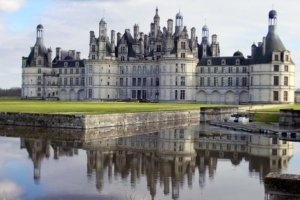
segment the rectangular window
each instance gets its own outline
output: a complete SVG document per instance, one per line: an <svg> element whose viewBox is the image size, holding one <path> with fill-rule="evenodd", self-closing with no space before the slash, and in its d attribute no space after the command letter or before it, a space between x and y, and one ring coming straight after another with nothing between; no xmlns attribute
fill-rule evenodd
<svg viewBox="0 0 300 200"><path fill-rule="evenodd" d="M204 68L202 66L200 69L200 73L204 73Z"/></svg>
<svg viewBox="0 0 300 200"><path fill-rule="evenodd" d="M138 66L138 73L141 74L142 72L142 70L141 66Z"/></svg>
<svg viewBox="0 0 300 200"><path fill-rule="evenodd" d="M77 76L76 79L75 78L76 81L75 83L78 87L79 83L79 78Z"/></svg>
<svg viewBox="0 0 300 200"><path fill-rule="evenodd" d="M159 66L157 65L155 69L155 73L158 74L159 72Z"/></svg>
<svg viewBox="0 0 300 200"><path fill-rule="evenodd" d="M70 78L70 84L72 87L73 83L73 78Z"/></svg>
<svg viewBox="0 0 300 200"><path fill-rule="evenodd" d="M288 91L284 91L284 101L288 101Z"/></svg>
<svg viewBox="0 0 300 200"><path fill-rule="evenodd" d="M221 85L224 86L225 86L225 78L223 76L221 79Z"/></svg>
<svg viewBox="0 0 300 200"><path fill-rule="evenodd" d="M120 86L123 86L123 78L120 78Z"/></svg>
<svg viewBox="0 0 300 200"><path fill-rule="evenodd" d="M181 64L181 71L182 73L186 72L185 65L186 64Z"/></svg>
<svg viewBox="0 0 300 200"><path fill-rule="evenodd" d="M204 77L200 77L200 86L204 86Z"/></svg>
<svg viewBox="0 0 300 200"><path fill-rule="evenodd" d="M79 70L80 69L76 68L76 74L79 74Z"/></svg>
<svg viewBox="0 0 300 200"><path fill-rule="evenodd" d="M185 100L185 90L180 90L180 98L181 100Z"/></svg>
<svg viewBox="0 0 300 200"><path fill-rule="evenodd" d="M132 98L135 99L136 99L136 90L132 90Z"/></svg>
<svg viewBox="0 0 300 200"><path fill-rule="evenodd" d="M126 81L125 86L128 86L128 78L126 78Z"/></svg>
<svg viewBox="0 0 300 200"><path fill-rule="evenodd" d="M225 67L222 67L222 73L225 73Z"/></svg>
<svg viewBox="0 0 300 200"><path fill-rule="evenodd" d="M218 77L214 77L214 86L218 86Z"/></svg>
<svg viewBox="0 0 300 200"><path fill-rule="evenodd" d="M208 67L208 73L212 72L211 71L210 67Z"/></svg>
<svg viewBox="0 0 300 200"><path fill-rule="evenodd" d="M175 90L175 97L176 101L178 98L178 92L179 91Z"/></svg>
<svg viewBox="0 0 300 200"><path fill-rule="evenodd" d="M81 78L81 85L84 85L85 83L85 78Z"/></svg>
<svg viewBox="0 0 300 200"><path fill-rule="evenodd" d="M214 73L218 73L218 67L214 67Z"/></svg>
<svg viewBox="0 0 300 200"><path fill-rule="evenodd" d="M122 66L119 67L120 74L124 74L124 67Z"/></svg>
<svg viewBox="0 0 300 200"><path fill-rule="evenodd" d="M83 67L81 70L82 75L83 74L85 73L85 69Z"/></svg>
<svg viewBox="0 0 300 200"><path fill-rule="evenodd" d="M73 74L73 69L70 69L70 74Z"/></svg>
<svg viewBox="0 0 300 200"><path fill-rule="evenodd" d="M231 73L232 73L233 69L232 71L232 67L227 68L229 69L228 72Z"/></svg>
<svg viewBox="0 0 300 200"><path fill-rule="evenodd" d="M59 69L59 74L62 74L62 69Z"/></svg>
<svg viewBox="0 0 300 200"><path fill-rule="evenodd" d="M146 78L143 78L143 86L146 86L147 80Z"/></svg>
<svg viewBox="0 0 300 200"><path fill-rule="evenodd" d="M140 77L139 79L138 77L138 81L137 86L141 86L141 82L142 82Z"/></svg>
<svg viewBox="0 0 300 200"><path fill-rule="evenodd" d="M282 155L286 155L286 149L283 149L282 151Z"/></svg>
<svg viewBox="0 0 300 200"><path fill-rule="evenodd" d="M64 78L64 85L67 85L67 78Z"/></svg>
<svg viewBox="0 0 300 200"><path fill-rule="evenodd" d="M274 65L273 67L273 71L274 71L278 72L279 70L279 65Z"/></svg>
<svg viewBox="0 0 300 200"><path fill-rule="evenodd" d="M151 78L150 85L151 86L153 86L153 78Z"/></svg>
<svg viewBox="0 0 300 200"><path fill-rule="evenodd" d="M67 69L64 69L64 74L67 74Z"/></svg>
<svg viewBox="0 0 300 200"><path fill-rule="evenodd" d="M290 70L288 68L290 67L287 65L284 66L284 71L287 72Z"/></svg>
<svg viewBox="0 0 300 200"><path fill-rule="evenodd" d="M146 74L147 72L147 67L145 66L143 66L143 74Z"/></svg>
<svg viewBox="0 0 300 200"><path fill-rule="evenodd" d="M181 77L181 86L185 86L185 77Z"/></svg>
<svg viewBox="0 0 300 200"><path fill-rule="evenodd" d="M132 86L136 86L136 78L132 78Z"/></svg>
<svg viewBox="0 0 300 200"><path fill-rule="evenodd" d="M128 74L128 66L126 66L126 74Z"/></svg>
<svg viewBox="0 0 300 200"><path fill-rule="evenodd" d="M288 86L288 76L284 76L284 85L287 86Z"/></svg>
<svg viewBox="0 0 300 200"><path fill-rule="evenodd" d="M277 155L277 149L272 149L272 155Z"/></svg>
<svg viewBox="0 0 300 200"><path fill-rule="evenodd" d="M157 76L156 81L156 86L159 86L159 78Z"/></svg>
<svg viewBox="0 0 300 200"><path fill-rule="evenodd" d="M239 67L236 67L236 73L239 73Z"/></svg>
<svg viewBox="0 0 300 200"><path fill-rule="evenodd" d="M247 67L243 67L242 69L242 73L247 73Z"/></svg>
<svg viewBox="0 0 300 200"><path fill-rule="evenodd" d="M211 83L210 78L209 76L207 79L207 86L210 86Z"/></svg>
<svg viewBox="0 0 300 200"><path fill-rule="evenodd" d="M89 77L89 85L93 85L93 77Z"/></svg>
<svg viewBox="0 0 300 200"><path fill-rule="evenodd" d="M285 61L289 61L289 56L287 55L285 55Z"/></svg>
<svg viewBox="0 0 300 200"><path fill-rule="evenodd" d="M232 81L232 77L228 77L228 86L233 86Z"/></svg>
<svg viewBox="0 0 300 200"><path fill-rule="evenodd" d="M93 73L93 70L92 65L89 65L89 73Z"/></svg>
<svg viewBox="0 0 300 200"><path fill-rule="evenodd" d="M274 76L273 79L273 84L274 86L278 86L279 84L279 76Z"/></svg>
<svg viewBox="0 0 300 200"><path fill-rule="evenodd" d="M136 66L133 66L132 71L133 74L137 73L136 72Z"/></svg>
<svg viewBox="0 0 300 200"><path fill-rule="evenodd" d="M279 60L279 56L277 55L275 55L274 58L275 61L278 61Z"/></svg>
<svg viewBox="0 0 300 200"><path fill-rule="evenodd" d="M185 42L181 42L181 49L184 50L185 50L186 46L185 48Z"/></svg>
<svg viewBox="0 0 300 200"><path fill-rule="evenodd" d="M157 45L157 52L161 52L161 45Z"/></svg>
<svg viewBox="0 0 300 200"><path fill-rule="evenodd" d="M272 140L272 144L277 144L278 143L277 138L278 137L273 137Z"/></svg>
<svg viewBox="0 0 300 200"><path fill-rule="evenodd" d="M242 77L242 86L245 87L247 86L247 77Z"/></svg>
<svg viewBox="0 0 300 200"><path fill-rule="evenodd" d="M181 58L185 58L185 53L181 53Z"/></svg>
<svg viewBox="0 0 300 200"><path fill-rule="evenodd" d="M88 92L88 97L91 98L92 98L93 92L92 94L92 89L89 89Z"/></svg>
<svg viewBox="0 0 300 200"><path fill-rule="evenodd" d="M279 100L279 96L278 91L273 91L273 101L278 101Z"/></svg>
<svg viewBox="0 0 300 200"><path fill-rule="evenodd" d="M147 99L147 95L145 94L147 94L146 90L142 90L142 99Z"/></svg>

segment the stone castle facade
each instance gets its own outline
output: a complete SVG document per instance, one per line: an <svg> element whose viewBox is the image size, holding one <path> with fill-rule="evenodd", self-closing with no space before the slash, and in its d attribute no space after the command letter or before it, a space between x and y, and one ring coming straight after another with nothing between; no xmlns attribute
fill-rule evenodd
<svg viewBox="0 0 300 200"><path fill-rule="evenodd" d="M53 56L51 48L46 48L43 41L43 35L44 29L42 25L37 25L37 37L36 42L28 57L22 57L22 98L26 99L35 98L57 98L61 100L108 100L145 99L155 102L195 102L200 103L225 104L294 103L294 78L295 65L290 57L290 53L284 46L277 33L277 12L273 10L269 12L269 28L267 36L260 43L251 45L251 55L246 57L239 51L235 52L232 56L220 56L220 47L216 34L211 35L211 41L207 24L202 29L202 40L198 41L195 28L188 29L183 24L183 16L180 12L176 14L175 23L171 18L167 22L167 27L161 28L159 13L157 8L156 13L150 27L150 34L145 34L139 30L139 26L135 23L132 34L128 28L123 34L112 31L109 40L106 19L101 19L97 38L94 31L90 31L89 54L88 59L81 59L80 53L74 50L64 51L59 46Z"/></svg>

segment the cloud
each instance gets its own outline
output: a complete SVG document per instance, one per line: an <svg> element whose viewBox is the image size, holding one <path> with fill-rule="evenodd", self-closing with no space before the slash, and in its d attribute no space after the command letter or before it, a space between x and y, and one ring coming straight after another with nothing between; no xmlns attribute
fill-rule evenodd
<svg viewBox="0 0 300 200"><path fill-rule="evenodd" d="M17 11L22 7L26 5L26 0L0 0L0 11L8 13Z"/></svg>
<svg viewBox="0 0 300 200"><path fill-rule="evenodd" d="M15 183L8 180L4 180L0 181L0 199L15 199L21 195L23 191L23 188L19 186Z"/></svg>

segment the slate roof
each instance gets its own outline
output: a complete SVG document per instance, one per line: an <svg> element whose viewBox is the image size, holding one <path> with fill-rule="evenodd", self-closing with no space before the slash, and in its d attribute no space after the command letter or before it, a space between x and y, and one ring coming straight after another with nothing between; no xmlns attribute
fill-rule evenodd
<svg viewBox="0 0 300 200"><path fill-rule="evenodd" d="M223 58L224 59L226 60L226 65L225 63L224 67L227 66L236 66L236 60L237 58L240 59L240 66L250 65L249 64L249 60L245 58L242 56L237 56L233 57L209 57L203 58L198 62L197 66L223 66L222 63ZM212 61L211 65L207 65L207 61L210 60Z"/></svg>
<svg viewBox="0 0 300 200"><path fill-rule="evenodd" d="M272 61L272 52L279 52L286 51L286 49L281 40L278 34L277 35L277 30L276 26L269 26L269 30L265 41L266 42L265 47L265 54L263 55L263 44L260 46L256 48L256 50L254 58L252 58L252 64L258 64L271 63ZM291 62L292 63L293 63L292 59Z"/></svg>
<svg viewBox="0 0 300 200"><path fill-rule="evenodd" d="M79 66L77 67L85 67L84 60L58 60L60 61L55 62L57 61L53 62L52 67L55 68L64 68L64 63L67 62L68 62L68 67L74 67L75 69L76 65L76 62L79 62Z"/></svg>
<svg viewBox="0 0 300 200"><path fill-rule="evenodd" d="M48 67L48 53L47 49L43 43L44 42L40 39L39 38L34 46L38 46L38 56L40 56L44 58L44 62L43 63L44 67ZM28 57L27 58L26 67L29 67L34 65L34 49L33 47Z"/></svg>

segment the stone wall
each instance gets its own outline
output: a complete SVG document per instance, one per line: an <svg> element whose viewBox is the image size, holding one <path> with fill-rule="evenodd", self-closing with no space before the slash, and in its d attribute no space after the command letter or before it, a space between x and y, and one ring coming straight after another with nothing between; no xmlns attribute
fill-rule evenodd
<svg viewBox="0 0 300 200"><path fill-rule="evenodd" d="M191 110L187 111L178 111L156 112L133 113L117 114L89 115L71 115L49 114L41 114L19 113L0 113L0 125L30 126L39 127L46 127L86 129L99 128L117 126L126 126L134 124L141 124L161 122L168 121L178 121L195 119L199 121L200 114L198 110Z"/></svg>
<svg viewBox="0 0 300 200"><path fill-rule="evenodd" d="M238 112L238 107L202 107L204 108L200 108L200 122L207 122L212 120L221 121L229 119L229 117L233 114Z"/></svg>
<svg viewBox="0 0 300 200"><path fill-rule="evenodd" d="M285 126L289 126L300 127L300 110L286 109L282 109L280 110L279 121L279 125Z"/></svg>

